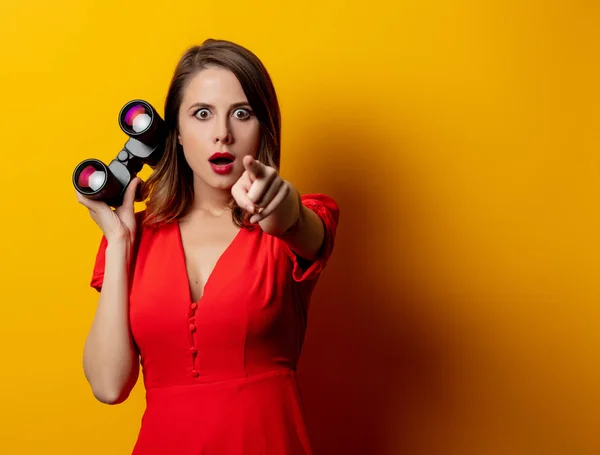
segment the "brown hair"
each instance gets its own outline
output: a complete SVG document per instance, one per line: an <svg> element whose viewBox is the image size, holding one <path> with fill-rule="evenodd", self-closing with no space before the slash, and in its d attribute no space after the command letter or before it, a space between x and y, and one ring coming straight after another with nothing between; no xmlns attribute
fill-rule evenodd
<svg viewBox="0 0 600 455"><path fill-rule="evenodd" d="M164 117L168 132L163 156L148 179L143 185L142 198L147 199L144 225L156 225L174 221L187 213L194 198L193 174L184 156L182 147L178 141L178 113L183 97L183 92L189 81L200 71L208 67L220 67L231 71L237 78L260 124L261 139L257 159L266 165L279 169L280 163L280 148L281 124L279 104L272 81L266 69L256 55L247 49L237 44L223 40L207 39L202 45L190 47L181 57L174 72L165 102ZM241 227L249 227L249 214L232 201L232 217L235 224Z"/></svg>

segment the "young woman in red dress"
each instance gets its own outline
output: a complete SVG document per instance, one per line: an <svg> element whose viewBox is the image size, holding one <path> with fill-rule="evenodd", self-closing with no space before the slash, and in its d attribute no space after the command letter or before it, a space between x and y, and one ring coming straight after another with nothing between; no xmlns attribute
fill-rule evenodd
<svg viewBox="0 0 600 455"><path fill-rule="evenodd" d="M122 403L129 395L142 369L146 404L133 455L302 455L312 453L295 373L305 334L308 308L313 289L332 252L339 213L335 200L323 194L300 194L291 182L282 179L278 173L280 158L280 112L274 87L261 61L247 49L229 41L208 40L187 50L178 63L166 98L164 117L168 130L165 153L145 184L135 178L127 189L123 205L113 211L106 203L76 196L103 232L90 283L100 294L98 307L84 347L84 372L96 399L108 404ZM134 214L136 186L141 185L146 209Z"/></svg>

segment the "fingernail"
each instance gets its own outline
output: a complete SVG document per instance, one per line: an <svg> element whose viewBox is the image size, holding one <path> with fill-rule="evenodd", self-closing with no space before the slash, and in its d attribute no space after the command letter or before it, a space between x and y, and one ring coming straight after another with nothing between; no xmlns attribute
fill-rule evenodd
<svg viewBox="0 0 600 455"><path fill-rule="evenodd" d="M251 212L249 213L254 213L254 206L250 204L247 207L247 211Z"/></svg>

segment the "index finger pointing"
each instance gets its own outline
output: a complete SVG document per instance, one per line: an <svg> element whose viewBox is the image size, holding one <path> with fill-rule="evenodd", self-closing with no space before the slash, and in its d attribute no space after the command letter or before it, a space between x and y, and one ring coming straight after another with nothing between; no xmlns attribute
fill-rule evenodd
<svg viewBox="0 0 600 455"><path fill-rule="evenodd" d="M250 154L244 157L243 163L245 168L253 179L261 178L264 174L264 165L260 162L252 157Z"/></svg>

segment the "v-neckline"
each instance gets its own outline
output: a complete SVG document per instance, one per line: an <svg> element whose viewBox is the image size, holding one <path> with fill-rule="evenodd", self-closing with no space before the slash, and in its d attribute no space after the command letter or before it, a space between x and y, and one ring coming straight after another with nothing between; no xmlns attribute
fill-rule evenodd
<svg viewBox="0 0 600 455"><path fill-rule="evenodd" d="M187 285L187 297L190 304L194 303L199 304L205 297L207 288L212 280L212 278L223 259L232 248L245 229L241 227L234 237L223 251L217 260L212 270L208 276L203 287L201 296L197 300L193 300L192 295L191 285L187 268L187 262L179 220L175 220L175 227L179 252L179 257L182 268L184 281Z"/></svg>

